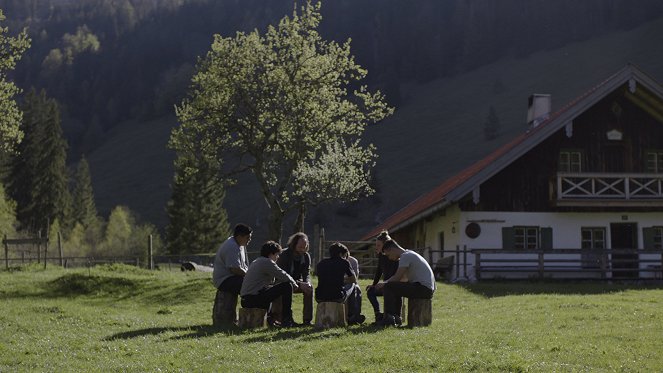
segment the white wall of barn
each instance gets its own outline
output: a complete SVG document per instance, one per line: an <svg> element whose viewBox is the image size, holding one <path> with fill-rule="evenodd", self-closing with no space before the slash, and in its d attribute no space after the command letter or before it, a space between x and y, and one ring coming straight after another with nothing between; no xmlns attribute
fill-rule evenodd
<svg viewBox="0 0 663 373"><path fill-rule="evenodd" d="M441 253L435 251L442 247L446 250L455 250L460 247L460 255L457 255L456 262L462 262L462 251L465 246L468 251L474 249L502 249L502 227L525 226L551 227L553 231L553 249L577 249L581 247L581 227L604 227L606 234L606 247L612 247L610 240L610 224L615 223L635 223L637 227L637 238L638 248L643 248L642 228L663 225L663 212L605 212L601 213L517 212L462 212L456 204L446 209L444 213L439 213L426 220L419 221L416 236L420 248L427 248L434 251L431 253L424 251L425 256L434 263L441 257ZM479 236L473 239L468 237L465 233L465 228L472 222L478 223L481 230ZM467 278L473 278L474 268L474 256L467 253ZM519 254L515 255L503 254L504 259L522 257L529 254ZM444 237L444 246L440 245L440 232ZM567 256L560 256L560 258L571 259L575 255L571 254ZM450 252L445 252L444 256L457 254ZM459 268L461 275L465 276L463 268Z"/></svg>

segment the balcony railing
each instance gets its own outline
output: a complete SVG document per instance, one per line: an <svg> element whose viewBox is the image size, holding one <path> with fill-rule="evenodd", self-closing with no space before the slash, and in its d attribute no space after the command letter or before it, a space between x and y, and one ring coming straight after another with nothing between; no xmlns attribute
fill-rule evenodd
<svg viewBox="0 0 663 373"><path fill-rule="evenodd" d="M596 173L557 173L557 201L576 200L603 200L626 201L640 201L663 200L663 174L646 174L642 173L636 174Z"/></svg>

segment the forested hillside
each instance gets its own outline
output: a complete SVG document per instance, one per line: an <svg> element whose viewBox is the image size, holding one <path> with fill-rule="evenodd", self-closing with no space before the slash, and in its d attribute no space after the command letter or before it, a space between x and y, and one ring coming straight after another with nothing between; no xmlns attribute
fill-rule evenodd
<svg viewBox="0 0 663 373"><path fill-rule="evenodd" d="M416 196L510 138L524 121L527 95L535 91L554 94L553 103L558 106L631 60L660 79L656 61L663 61L655 50L660 45L662 1L601 0L489 0L480 2L461 0L330 0L323 3L321 33L327 38L342 41L352 38L352 53L369 72L367 84L383 90L398 112L392 118L368 130L368 140L375 143L381 156L376 169L376 196L351 206L330 206L312 213L310 222L332 227L338 235L355 236ZM164 211L172 175L172 154L164 148L173 122L173 105L183 98L198 57L206 53L215 32L228 37L236 32L263 28L292 12L293 0L0 0L12 30L27 27L33 41L14 77L18 86L43 88L60 103L63 113L62 125L69 144L69 163L75 163L82 153L88 155L100 213L105 214L116 204L127 204L144 218L162 227L166 224ZM251 184L241 183L229 191L227 204L232 222L240 219L257 225L266 210L258 194L251 194ZM492 105L502 127L494 141L486 141L481 131Z"/></svg>
<svg viewBox="0 0 663 373"><path fill-rule="evenodd" d="M145 120L172 113L172 105L183 96L198 57L209 49L212 33L230 36L237 31L261 29L292 12L293 0L76 0L1 0L0 5L14 29L26 26L34 42L17 72L16 81L22 87L46 88L49 95L57 99L64 110L63 124L74 158L97 147L109 129L126 120L139 118ZM637 7L629 0L591 0L579 2L572 0L529 1L525 0L496 0L477 2L461 0L422 0L405 2L396 0L336 0L323 3L323 36L341 41L352 38L356 58L369 72L369 83L385 91L393 104L401 104L401 85L407 81L424 82L468 71L507 56L522 58L538 50L547 50L614 31L630 29L663 13L663 3L655 0L640 0Z"/></svg>

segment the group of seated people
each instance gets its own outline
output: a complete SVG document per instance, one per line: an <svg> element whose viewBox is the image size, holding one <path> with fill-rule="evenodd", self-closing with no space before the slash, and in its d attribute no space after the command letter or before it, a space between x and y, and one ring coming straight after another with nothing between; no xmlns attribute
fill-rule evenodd
<svg viewBox="0 0 663 373"><path fill-rule="evenodd" d="M270 325L287 327L301 325L294 321L292 309L293 293L303 293L303 325L310 325L313 319L313 297L318 302L337 302L346 304L347 320L349 324L362 324L366 317L361 313L362 303L362 291L358 284L359 270L358 261L350 255L348 248L341 243L334 243L329 248L329 257L320 261L316 266L317 286L314 291L310 276L311 258L308 252L309 242L306 233L298 232L289 237L285 251L278 242L268 241L262 245L259 257L249 264L246 249L252 235L252 229L244 224L236 224L233 233L218 249L214 260L213 283L217 289L241 296L241 306L247 308L261 308L269 311L267 318ZM378 258L378 264L372 284L367 287L367 295L375 313L375 324L382 326L397 326L402 324L402 297L431 299L435 290L435 282L433 272L426 260L414 251L403 249L389 235L387 231L383 231L376 239L375 247ZM381 312L377 296L384 296L384 312Z"/></svg>

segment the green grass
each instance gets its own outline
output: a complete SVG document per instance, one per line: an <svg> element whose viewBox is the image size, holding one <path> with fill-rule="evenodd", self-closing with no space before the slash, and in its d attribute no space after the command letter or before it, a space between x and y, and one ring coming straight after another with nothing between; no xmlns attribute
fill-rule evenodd
<svg viewBox="0 0 663 373"><path fill-rule="evenodd" d="M211 327L211 311L214 293L208 273L146 271L122 265L76 270L25 268L20 271L0 271L0 371L285 371L333 371L337 372L394 371L662 371L660 352L663 348L663 287L600 283L485 283L465 285L440 284L434 298L433 323L431 327L381 329L366 325L318 331L311 327L288 329L244 331L233 329L219 329ZM301 318L301 297L295 296L295 319ZM364 314L370 314L370 305L364 299Z"/></svg>

